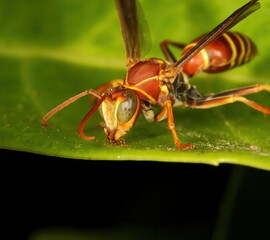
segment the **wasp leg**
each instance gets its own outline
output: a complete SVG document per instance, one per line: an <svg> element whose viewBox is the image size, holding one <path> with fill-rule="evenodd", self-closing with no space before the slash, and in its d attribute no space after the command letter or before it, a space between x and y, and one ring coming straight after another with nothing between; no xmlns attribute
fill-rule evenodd
<svg viewBox="0 0 270 240"><path fill-rule="evenodd" d="M208 97L216 98L224 96L233 95L237 95L241 96L251 94L257 93L261 91L266 91L270 92L270 85L266 85L256 84L257 85L253 85L240 88L227 91L219 93Z"/></svg>
<svg viewBox="0 0 270 240"><path fill-rule="evenodd" d="M156 121L160 121L166 118L168 118L168 127L172 134L175 145L181 150L185 150L189 149L193 147L193 144L190 143L183 145L178 137L177 133L175 129L174 117L173 116L172 104L170 100L166 100L164 103L164 107L162 108L161 112L156 115L155 118Z"/></svg>
<svg viewBox="0 0 270 240"><path fill-rule="evenodd" d="M108 83L106 83L102 85L95 89L97 91L100 93L102 93L107 89L111 87L113 87L122 86L123 84L123 80L121 79L115 79L117 80L113 80Z"/></svg>
<svg viewBox="0 0 270 240"><path fill-rule="evenodd" d="M123 82L125 82L121 79L115 79L117 80L113 80L108 83L106 83L102 85L95 89L97 92L102 93L106 91L104 90L106 90L111 87L111 88L123 85ZM90 100L88 101L93 102L95 98L95 97L96 96L90 96Z"/></svg>
<svg viewBox="0 0 270 240"><path fill-rule="evenodd" d="M164 105L160 112L155 115L154 120L157 121L161 121L167 118L168 116L167 112L167 108L165 104Z"/></svg>
<svg viewBox="0 0 270 240"><path fill-rule="evenodd" d="M257 84L259 85L254 85L237 89L228 91L218 94L206 97L205 99L200 101L196 101L189 103L189 107L194 108L210 108L236 102L241 102L256 110L265 114L270 114L270 108L261 105L242 96L245 95L256 93L264 90L270 92L270 85L261 85Z"/></svg>
<svg viewBox="0 0 270 240"><path fill-rule="evenodd" d="M177 61L176 59L173 55L171 51L168 47L168 45L169 45L182 49L186 46L185 44L177 43L169 40L165 40L160 43L160 47L166 59L167 60L171 63L175 63Z"/></svg>

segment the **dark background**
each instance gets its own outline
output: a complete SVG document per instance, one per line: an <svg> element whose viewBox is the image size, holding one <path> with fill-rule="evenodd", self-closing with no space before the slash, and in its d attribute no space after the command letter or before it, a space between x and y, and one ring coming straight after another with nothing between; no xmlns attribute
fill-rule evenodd
<svg viewBox="0 0 270 240"><path fill-rule="evenodd" d="M181 236L185 239L211 239L217 223L223 220L219 214L222 210L221 206L232 210L228 232L225 239L263 239L270 239L269 228L270 220L270 172L250 168L228 165L223 165L216 167L206 165L192 164L127 161L123 162L107 161L92 161L65 159L15 151L1 150L1 197L4 201L1 216L5 223L4 228L7 232L10 239L27 239L37 230L62 228L69 229L102 231L106 229L118 229L129 228L136 236L144 236L147 231L147 239L174 239L173 237L163 238L169 233L177 239Z"/></svg>

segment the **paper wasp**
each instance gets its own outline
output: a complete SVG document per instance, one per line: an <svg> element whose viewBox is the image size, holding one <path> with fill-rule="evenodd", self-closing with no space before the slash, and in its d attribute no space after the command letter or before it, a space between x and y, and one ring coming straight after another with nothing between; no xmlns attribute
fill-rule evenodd
<svg viewBox="0 0 270 240"><path fill-rule="evenodd" d="M209 72L221 72L244 63L250 61L256 53L256 48L252 41L244 35L239 33L228 32L231 28L260 7L258 0L252 0L237 10L210 32L201 36L187 45L181 44L166 40L161 43L161 48L167 60L153 58L142 60L140 52L140 34L135 0L115 0L118 13L125 47L127 72L126 77L122 80L115 80L103 85L95 90L90 89L70 98L53 109L42 118L42 125L47 126L47 121L55 114L73 102L86 95L92 95L99 99L82 120L78 128L79 136L86 140L93 140L94 136L87 136L84 132L84 126L98 108L104 120L104 130L109 141L113 143L119 141L129 131L136 121L140 113L143 113L148 122L160 121L167 118L168 127L172 134L175 145L180 149L188 149L192 147L192 143L182 144L176 131L172 107L176 106L202 109L215 107L230 103L241 102L256 110L265 114L270 114L270 109L248 99L243 96L265 90L270 92L270 85L253 85L216 94L202 95L194 86L189 83L189 78L202 71ZM169 45L183 49L183 55L177 61L169 49ZM150 106L157 106L162 109L159 113L155 114Z"/></svg>

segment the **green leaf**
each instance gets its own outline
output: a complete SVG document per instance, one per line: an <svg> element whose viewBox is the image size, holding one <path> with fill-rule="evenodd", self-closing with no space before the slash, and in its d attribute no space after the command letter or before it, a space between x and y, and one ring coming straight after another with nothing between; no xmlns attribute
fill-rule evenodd
<svg viewBox="0 0 270 240"><path fill-rule="evenodd" d="M90 107L87 96L57 114L50 121L51 127L43 128L40 123L42 116L51 109L68 98L90 88L95 88L113 79L123 78L125 74L125 56L117 17L113 1L108 2L79 0L75 1L60 0L56 1L13 1L3 0L0 4L0 19L3 24L0 29L0 93L1 97L0 110L0 148L18 150L69 158L102 160L147 160L202 163L217 165L221 163L232 163L270 170L270 136L269 131L270 119L240 103L207 110L174 109L175 119L180 139L185 143L191 142L195 144L196 149L185 151L177 151L167 127L166 121L150 124L140 117L135 125L125 138L128 147L109 144L103 131L99 126L101 118L97 113L85 128L88 134L96 136L96 140L88 142L79 138L76 132L78 124ZM152 50L146 57L162 57L158 44L166 38L181 42L187 42L201 34L209 31L245 2L229 0L224 8L224 1L192 1L184 0L180 2L176 0L169 2L163 0L156 3L146 0L141 2L151 32ZM269 70L270 54L268 50L270 45L269 13L270 1L261 0L262 8L236 26L235 30L244 32L256 42L259 52L258 57L251 63L226 73L210 75L200 74L191 81L204 93L221 91L257 83L269 84ZM269 93L261 93L249 97L264 105L269 106Z"/></svg>

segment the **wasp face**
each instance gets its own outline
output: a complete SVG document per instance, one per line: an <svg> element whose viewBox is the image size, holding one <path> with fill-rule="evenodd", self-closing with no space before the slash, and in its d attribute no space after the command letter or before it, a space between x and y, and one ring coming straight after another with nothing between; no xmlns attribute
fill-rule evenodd
<svg viewBox="0 0 270 240"><path fill-rule="evenodd" d="M116 142L129 131L135 122L140 112L140 102L136 92L128 89L123 89L119 90L112 90L111 95L106 98L102 103L100 108L100 112L105 122L105 126L104 130L110 142Z"/></svg>

